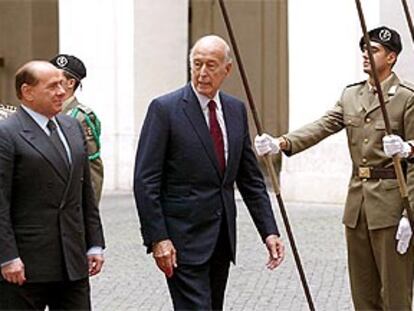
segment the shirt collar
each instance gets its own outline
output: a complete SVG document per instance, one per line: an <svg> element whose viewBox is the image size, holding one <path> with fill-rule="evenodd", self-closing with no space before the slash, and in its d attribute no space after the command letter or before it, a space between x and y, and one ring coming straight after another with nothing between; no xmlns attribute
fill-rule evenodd
<svg viewBox="0 0 414 311"><path fill-rule="evenodd" d="M22 104L21 106L38 125L44 130L48 129L47 128L47 124L49 120L47 117L33 110L26 106L27 105ZM50 119L52 120L57 124L55 116Z"/></svg>
<svg viewBox="0 0 414 311"><path fill-rule="evenodd" d="M395 76L396 75L392 72L387 78L380 83L382 89L384 93L386 93L389 95L394 95L396 91L397 86L392 84ZM375 87L368 82L368 80L367 79L368 89L371 93L372 92L375 90Z"/></svg>
<svg viewBox="0 0 414 311"><path fill-rule="evenodd" d="M213 98L209 98L206 96L202 94L198 93L193 83L191 81L191 86L199 102L202 109L203 110L207 109L208 104L211 100L215 101L218 107L221 107L221 105L219 93L221 91L217 91L214 97Z"/></svg>
<svg viewBox="0 0 414 311"><path fill-rule="evenodd" d="M63 102L63 109L61 110L64 110L74 101L75 97L75 95L72 95Z"/></svg>

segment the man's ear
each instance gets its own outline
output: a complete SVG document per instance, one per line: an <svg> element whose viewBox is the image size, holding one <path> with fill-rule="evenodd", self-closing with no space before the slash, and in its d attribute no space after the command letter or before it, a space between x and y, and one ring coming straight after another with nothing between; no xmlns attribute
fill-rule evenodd
<svg viewBox="0 0 414 311"><path fill-rule="evenodd" d="M33 93L32 90L32 86L29 85L25 83L24 82L21 86L21 90L22 98L28 101L33 101L34 99Z"/></svg>
<svg viewBox="0 0 414 311"><path fill-rule="evenodd" d="M233 66L232 62L228 62L230 63L227 63L225 67L226 71L226 75L227 77L230 73L232 69L232 64Z"/></svg>
<svg viewBox="0 0 414 311"><path fill-rule="evenodd" d="M397 58L397 54L394 52L390 52L389 54L388 52L387 59L387 63L391 65L392 65L396 62Z"/></svg>
<svg viewBox="0 0 414 311"><path fill-rule="evenodd" d="M75 86L76 82L76 80L72 78L70 79L68 79L67 82L67 87L73 90Z"/></svg>

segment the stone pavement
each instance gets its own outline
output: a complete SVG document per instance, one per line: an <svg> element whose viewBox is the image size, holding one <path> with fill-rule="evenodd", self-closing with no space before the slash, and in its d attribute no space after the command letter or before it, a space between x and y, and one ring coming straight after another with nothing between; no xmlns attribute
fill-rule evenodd
<svg viewBox="0 0 414 311"><path fill-rule="evenodd" d="M140 310L163 311L172 309L165 280L156 267L151 256L147 255L141 239L135 206L131 194L116 194L104 196L101 209L107 245L105 266L102 274L92 279L92 302L95 310L121 311L126 310ZM316 310L352 310L346 264L346 254L344 229L341 223L342 206L290 203L286 205L296 241L315 304ZM277 204L273 204L286 246L287 254L285 261L278 269L272 272L265 268L267 254L243 203L238 199L238 246L237 265L231 267L225 303L225 310L265 311L270 310L308 310L307 304L279 213Z"/></svg>

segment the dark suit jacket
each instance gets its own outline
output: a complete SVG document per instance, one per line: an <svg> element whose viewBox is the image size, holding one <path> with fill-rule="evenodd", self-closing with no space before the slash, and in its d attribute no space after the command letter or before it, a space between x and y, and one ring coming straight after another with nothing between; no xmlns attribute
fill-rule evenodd
<svg viewBox="0 0 414 311"><path fill-rule="evenodd" d="M235 257L236 231L236 207L234 195L235 181L263 240L270 234L278 234L277 228L271 206L256 158L251 148L246 111L242 101L220 92L220 97L227 129L228 147L228 159L224 176L220 172L210 133L199 103L189 83L183 88L154 100L150 105L142 130L136 157L134 181L134 192L141 224L141 229L145 245L150 248L152 243L169 238L173 241L178 253L179 263L201 264L207 261L213 252L219 232L221 218L224 212L227 220L232 258L233 262Z"/></svg>
<svg viewBox="0 0 414 311"><path fill-rule="evenodd" d="M91 184L85 141L80 124L73 118L63 115L56 117L71 149L72 164L69 170L64 166L59 154L46 134L22 108L18 108L17 112L5 120L0 122L0 264L17 257L21 258L25 266L27 282L45 282L82 279L88 276L87 250L92 246L104 246L102 227Z"/></svg>

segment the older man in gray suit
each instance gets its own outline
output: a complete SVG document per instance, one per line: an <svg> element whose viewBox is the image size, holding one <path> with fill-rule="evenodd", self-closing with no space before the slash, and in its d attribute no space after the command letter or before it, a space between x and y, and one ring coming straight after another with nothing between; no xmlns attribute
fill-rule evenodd
<svg viewBox="0 0 414 311"><path fill-rule="evenodd" d="M48 62L32 61L21 67L16 74L16 93L22 104L15 113L0 123L0 264L1 268L0 285L0 310L41 310L48 306L50 310L90 310L90 293L88 276L99 273L103 263L104 240L101 223L92 188L85 140L81 126L77 121L69 116L57 115L61 110L65 92L62 86L63 77L61 72Z"/></svg>

